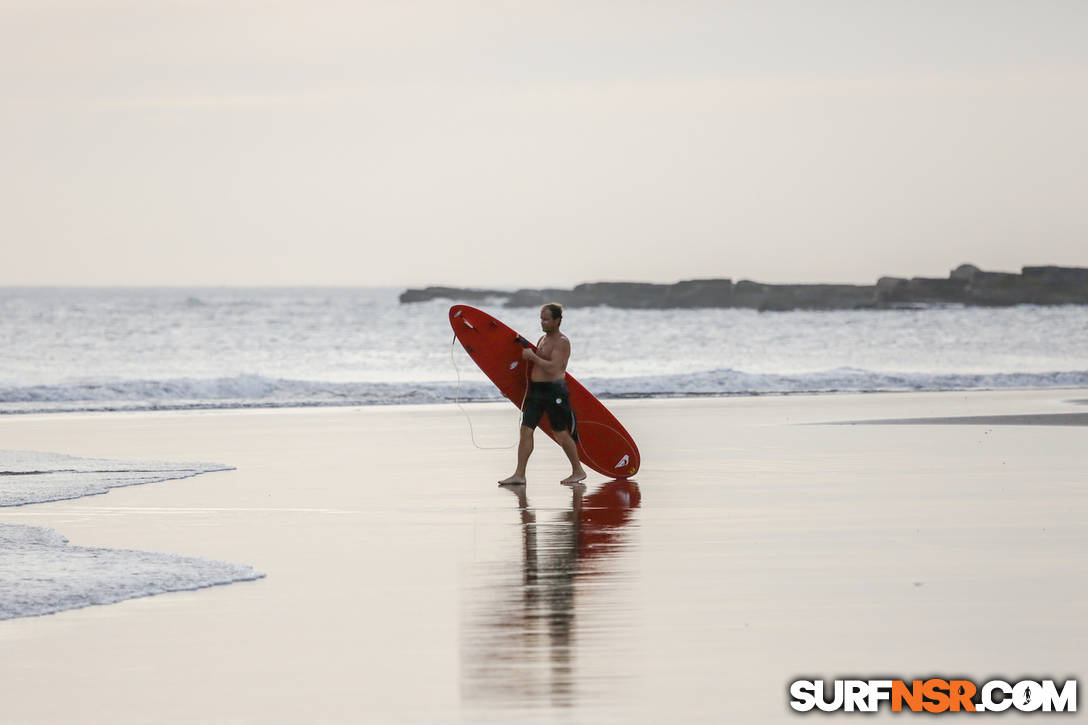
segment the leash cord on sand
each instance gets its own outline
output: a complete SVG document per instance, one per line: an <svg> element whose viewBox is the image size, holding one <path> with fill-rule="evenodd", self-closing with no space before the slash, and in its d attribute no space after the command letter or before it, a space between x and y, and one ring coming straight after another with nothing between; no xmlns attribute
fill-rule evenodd
<svg viewBox="0 0 1088 725"><path fill-rule="evenodd" d="M476 448L482 450L506 450L514 448L518 443L517 441L509 445L499 446L482 446L477 442L471 417L461 404L460 399L460 395L462 383L459 368L455 360L454 353L454 349L457 338L455 333L451 342L450 353L451 363L455 370L457 378L457 386L455 398L455 403L460 411L463 413L470 429L470 435L473 443Z"/></svg>

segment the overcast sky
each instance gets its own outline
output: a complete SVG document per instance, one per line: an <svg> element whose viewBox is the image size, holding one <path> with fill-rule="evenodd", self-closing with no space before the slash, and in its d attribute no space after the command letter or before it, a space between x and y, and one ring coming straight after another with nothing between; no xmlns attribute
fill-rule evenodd
<svg viewBox="0 0 1088 725"><path fill-rule="evenodd" d="M1088 2L1008 1L572 2L141 0L0 0L0 230L0 284L260 284L564 286L594 280L672 281L716 276L779 282L871 282L883 274L942 276L962 261L1011 272L1026 264L1088 264Z"/></svg>

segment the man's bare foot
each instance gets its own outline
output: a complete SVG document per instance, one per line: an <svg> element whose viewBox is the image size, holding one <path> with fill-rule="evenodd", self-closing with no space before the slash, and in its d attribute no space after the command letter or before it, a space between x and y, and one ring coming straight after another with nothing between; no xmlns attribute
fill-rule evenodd
<svg viewBox="0 0 1088 725"><path fill-rule="evenodd" d="M498 485L515 485L520 484L524 485L526 482L526 477L515 474L505 479L498 481Z"/></svg>
<svg viewBox="0 0 1088 725"><path fill-rule="evenodd" d="M560 483L565 484L571 484L576 483L582 481L586 479L587 475L584 470L574 472L566 478L562 479Z"/></svg>

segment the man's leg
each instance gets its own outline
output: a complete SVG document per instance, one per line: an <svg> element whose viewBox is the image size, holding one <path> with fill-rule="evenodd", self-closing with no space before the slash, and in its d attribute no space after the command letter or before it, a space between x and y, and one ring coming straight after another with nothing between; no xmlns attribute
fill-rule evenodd
<svg viewBox="0 0 1088 725"><path fill-rule="evenodd" d="M511 476L500 481L498 485L519 484L526 484L526 469L527 463L534 446L533 434L535 429L522 425L520 429L520 437L517 458L517 467L515 473Z"/></svg>
<svg viewBox="0 0 1088 725"><path fill-rule="evenodd" d="M574 483L584 480L587 476L580 463L577 451L577 445L568 431L555 431L555 438L567 456L572 466L572 474L560 482L565 484Z"/></svg>

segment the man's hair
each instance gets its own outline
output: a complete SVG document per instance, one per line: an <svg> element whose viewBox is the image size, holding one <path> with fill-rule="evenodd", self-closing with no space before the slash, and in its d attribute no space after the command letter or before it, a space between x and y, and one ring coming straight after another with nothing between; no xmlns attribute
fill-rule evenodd
<svg viewBox="0 0 1088 725"><path fill-rule="evenodd" d="M548 309L551 313L553 319L561 322L563 314L563 308L561 304L552 302L554 303L549 303L542 306L541 310Z"/></svg>

